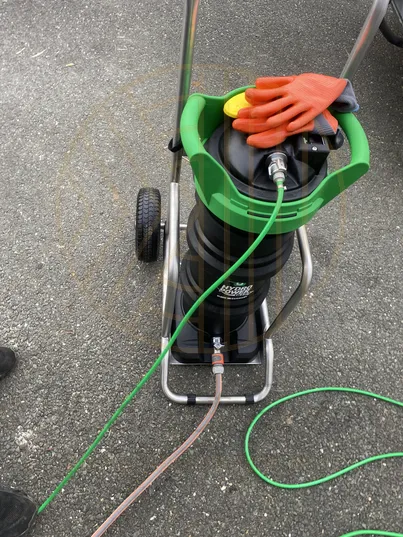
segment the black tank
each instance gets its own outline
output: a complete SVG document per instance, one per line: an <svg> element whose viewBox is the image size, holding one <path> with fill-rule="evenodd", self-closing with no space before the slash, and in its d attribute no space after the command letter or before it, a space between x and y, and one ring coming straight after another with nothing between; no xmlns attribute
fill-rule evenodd
<svg viewBox="0 0 403 537"><path fill-rule="evenodd" d="M199 308L180 334L172 350L174 357L181 362L211 362L212 338L218 335L225 342L225 362L247 362L254 358L261 348L264 329L258 310L268 293L271 278L283 268L293 250L294 232L266 236L256 250L234 274L211 294ZM340 131L333 138L326 138L312 133L293 136L277 147L261 150L246 145L246 135L231 128L231 121L227 121L218 127L204 147L228 172L234 184L239 191L252 198L274 202L276 198L276 188L268 174L270 155L280 151L287 155L287 172L285 202L302 198L310 194L327 175L327 157L330 150L342 146L343 136ZM207 209L197 196L196 203L189 217L187 232L187 240L189 248L182 261L172 331L173 332L185 314L206 289L210 287L221 275L241 257L258 236L233 227L220 220Z"/></svg>

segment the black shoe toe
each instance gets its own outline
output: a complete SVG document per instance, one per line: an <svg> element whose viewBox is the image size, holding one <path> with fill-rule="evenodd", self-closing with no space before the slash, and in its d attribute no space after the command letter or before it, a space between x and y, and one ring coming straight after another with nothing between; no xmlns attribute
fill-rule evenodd
<svg viewBox="0 0 403 537"><path fill-rule="evenodd" d="M16 363L16 358L15 354L11 349L4 347L0 347L0 380L8 374L14 367Z"/></svg>
<svg viewBox="0 0 403 537"><path fill-rule="evenodd" d="M26 535L33 523L37 512L37 508L34 502L27 497L26 494L20 491L0 486L0 537L21 537Z"/></svg>

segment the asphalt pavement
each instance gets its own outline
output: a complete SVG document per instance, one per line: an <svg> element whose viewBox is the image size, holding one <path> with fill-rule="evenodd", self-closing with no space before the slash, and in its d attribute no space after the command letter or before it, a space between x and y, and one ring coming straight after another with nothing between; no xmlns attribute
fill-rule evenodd
<svg viewBox="0 0 403 537"><path fill-rule="evenodd" d="M166 147L172 135L183 5L181 1L78 0L0 0L0 110L0 344L16 349L19 367L0 386L0 481L27 491L39 504L54 489L158 355L161 305L161 264L139 265L134 253L134 212L138 188L149 185L160 187L166 212L171 157ZM372 165L368 174L318 214L308 226L315 275L309 294L274 339L275 381L268 402L300 389L330 385L358 387L403 400L402 377L403 309L402 265L403 201L403 52L377 36L353 83L361 107L358 116L369 138ZM254 476L243 455L244 433L262 404L255 407L222 407L202 438L122 518L108 534L115 537L198 536L336 537L353 529L374 528L403 531L401 460L377 462L329 484L299 491L276 490ZM196 45L193 90L218 95L255 80L256 76L317 72L339 75L370 7L371 1L283 0L279 1L201 0ZM137 397L78 474L39 518L31 534L35 537L86 537L192 431L207 409L170 405L162 394L157 374ZM257 429L251 447L261 469L280 481L298 482L319 477L366 456L384 451L400 451L403 441L402 412L385 404L352 396L322 394L294 402L271 413ZM298 252L272 287L269 306L273 314L298 279ZM210 373L184 368L173 371L177 388L211 386ZM258 368L225 373L225 392L260 381ZM189 166L184 161L182 208L184 222L194 201ZM332 156L332 166L346 162L346 150Z"/></svg>

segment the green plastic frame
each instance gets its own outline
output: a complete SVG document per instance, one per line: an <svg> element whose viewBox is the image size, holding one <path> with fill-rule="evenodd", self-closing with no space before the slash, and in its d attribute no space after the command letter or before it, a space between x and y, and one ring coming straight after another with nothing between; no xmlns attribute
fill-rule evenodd
<svg viewBox="0 0 403 537"><path fill-rule="evenodd" d="M190 96L183 111L180 126L181 140L193 170L196 190L202 201L209 210L220 219L242 230L258 233L262 230L273 210L275 203L257 200L240 193L236 188L227 172L204 148L204 144L224 119L223 107L227 100L246 89L244 86L220 97L195 94ZM352 113L336 115L342 129L346 135L350 145L351 155L350 163L344 167L329 174L311 194L298 201L284 202L270 234L278 234L293 231L307 223L317 211L365 174L369 168L369 148L367 138L359 122Z"/></svg>

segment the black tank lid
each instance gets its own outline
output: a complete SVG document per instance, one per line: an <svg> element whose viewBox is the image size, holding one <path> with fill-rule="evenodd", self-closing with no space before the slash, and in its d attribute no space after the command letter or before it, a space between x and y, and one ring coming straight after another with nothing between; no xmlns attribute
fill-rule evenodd
<svg viewBox="0 0 403 537"><path fill-rule="evenodd" d="M335 141L310 132L290 137L283 143L275 147L267 149L257 149L248 145L246 141L247 135L232 128L232 120L226 119L214 132L205 145L205 149L226 169L238 190L242 193L250 197L266 201L276 201L276 187L269 178L268 171L268 158L272 153L282 151L288 155L285 201L291 201L304 198L314 190L327 175L327 158L331 149L335 145ZM336 135L338 148L343 142L343 135L339 131Z"/></svg>

